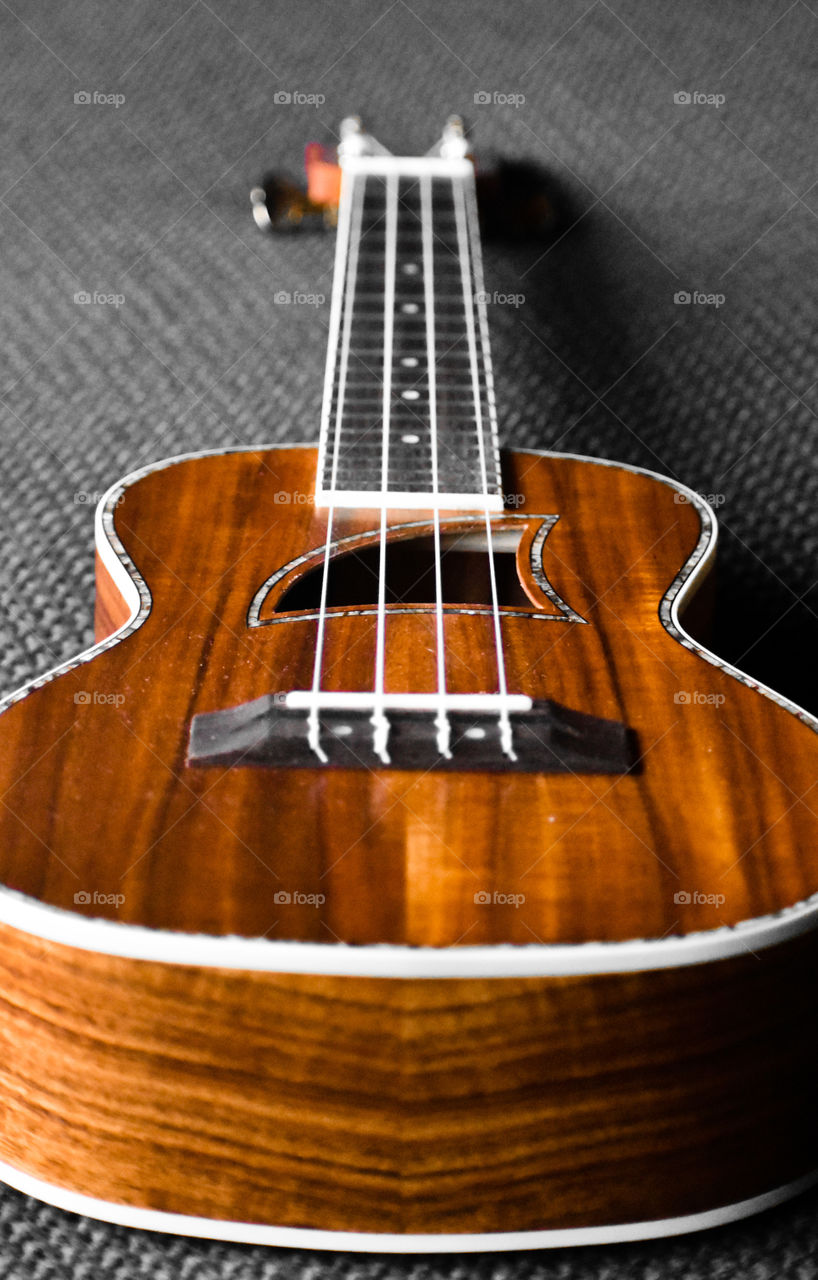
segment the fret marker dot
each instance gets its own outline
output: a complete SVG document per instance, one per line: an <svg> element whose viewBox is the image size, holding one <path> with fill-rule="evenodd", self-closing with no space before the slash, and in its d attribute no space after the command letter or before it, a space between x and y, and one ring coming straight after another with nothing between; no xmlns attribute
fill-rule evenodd
<svg viewBox="0 0 818 1280"><path fill-rule="evenodd" d="M401 304L401 311L406 314L416 314L419 310L418 304L411 302Z"/></svg>
<svg viewBox="0 0 818 1280"><path fill-rule="evenodd" d="M410 444L414 444L419 442L420 438L417 434L404 434L401 438L404 443Z"/></svg>
<svg viewBox="0 0 818 1280"><path fill-rule="evenodd" d="M478 727L471 727L465 731L465 736L470 739L483 739L486 735L485 729Z"/></svg>
<svg viewBox="0 0 818 1280"><path fill-rule="evenodd" d="M419 362L417 358L413 357L405 357L400 360L401 365L404 367L417 367Z"/></svg>
<svg viewBox="0 0 818 1280"><path fill-rule="evenodd" d="M415 400L419 399L420 393L415 390L407 390L402 393L402 398L409 400Z"/></svg>
<svg viewBox="0 0 818 1280"><path fill-rule="evenodd" d="M418 274L419 268L417 264L412 262L403 264L402 269L403 273L407 275L414 275Z"/></svg>

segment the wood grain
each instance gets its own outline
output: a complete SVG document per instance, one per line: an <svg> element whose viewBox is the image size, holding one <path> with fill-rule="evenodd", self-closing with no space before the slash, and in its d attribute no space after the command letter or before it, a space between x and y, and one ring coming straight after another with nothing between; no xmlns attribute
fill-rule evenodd
<svg viewBox="0 0 818 1280"><path fill-rule="evenodd" d="M315 457L308 449L200 458L154 473L130 488L115 512L116 530L153 593L151 616L126 640L11 706L0 719L0 878L55 906L155 927L278 938L427 944L617 940L712 928L779 910L818 890L818 736L795 716L678 644L658 621L658 603L699 538L699 516L666 486L623 469L524 455L507 459L507 490L526 494L522 512L560 514L545 544L544 567L555 589L588 622L584 626L535 615L503 620L510 688L631 725L638 737L642 771L622 777L462 775L191 769L184 764L191 716L311 682L314 620L248 628L247 611L255 593L277 566L324 542L324 516L307 503L277 503L276 493L309 493ZM387 688L434 686L434 617L416 608L387 620ZM367 688L373 673L374 618L355 609L330 616L325 680L330 687ZM496 688L489 617L462 614L445 617L450 689ZM100 635L123 619L104 571L100 575ZM372 512L339 517L341 535L374 527ZM528 593L537 598L522 540L519 563ZM322 909L294 898L323 894Z"/></svg>
<svg viewBox="0 0 818 1280"><path fill-rule="evenodd" d="M241 1221L371 1232L496 1232L636 1222L702 1211L752 1196L801 1176L814 1164L816 1034L815 937L707 966L582 978L414 981L240 973L105 957L41 941L0 928L1 1158L47 1181L121 1204Z"/></svg>
<svg viewBox="0 0 818 1280"><path fill-rule="evenodd" d="M207 457L152 473L131 487L115 510L116 531L153 595L149 617L124 640L9 706L0 719L0 875L5 883L52 907L160 929L326 943L499 944L610 942L714 929L784 909L818 891L818 740L811 724L678 643L661 624L658 605L700 539L700 515L646 475L565 458L508 456L506 491L525 494L518 568L531 610L503 619L510 688L631 725L640 744L641 769L624 777L406 774L187 768L185 754L191 716L310 682L315 622L276 615L276 604L310 556L263 601L260 626L247 626L250 603L277 567L323 546L325 517L310 504L276 498L311 491L315 452L294 449ZM251 972L110 957L0 926L0 1159L39 1178L110 1202L215 1218L343 1231L481 1233L637 1222L707 1211L795 1181L815 1163L816 934L704 965L571 977L421 979ZM387 689L434 687L434 616L419 605L387 618ZM327 686L366 689L372 677L374 618L360 607L333 611L327 625ZM490 617L479 611L445 616L450 689L495 689ZM561 622L532 575L528 549L544 514L560 516L545 543L542 566L556 592L585 622ZM115 584L98 561L97 635L108 636L128 617ZM339 517L341 537L373 528L373 512Z"/></svg>

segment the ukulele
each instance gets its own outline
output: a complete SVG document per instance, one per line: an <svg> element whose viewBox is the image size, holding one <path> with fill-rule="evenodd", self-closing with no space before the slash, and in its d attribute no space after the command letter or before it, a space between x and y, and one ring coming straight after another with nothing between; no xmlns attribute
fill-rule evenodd
<svg viewBox="0 0 818 1280"><path fill-rule="evenodd" d="M713 562L717 528L708 504L689 489L638 467L563 454L500 451L473 176L462 128L452 119L428 156L391 156L353 120L343 126L336 257L319 445L211 450L150 465L114 485L97 508L96 645L5 699L0 718L0 1109L0 1179L53 1205L126 1225L249 1242L333 1249L457 1252L634 1240L729 1222L781 1201L816 1181L816 924L818 920L818 721L715 657L682 626Z"/></svg>

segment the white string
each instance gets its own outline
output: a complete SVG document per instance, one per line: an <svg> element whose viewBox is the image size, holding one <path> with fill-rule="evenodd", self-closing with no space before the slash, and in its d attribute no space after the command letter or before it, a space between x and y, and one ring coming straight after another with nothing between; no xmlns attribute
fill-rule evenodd
<svg viewBox="0 0 818 1280"><path fill-rule="evenodd" d="M434 280L434 265L432 229L431 178L424 176L420 183L427 360L427 378L429 409L429 423L433 492L436 496L439 490L437 424ZM435 720L438 753L445 758L451 759L451 726L446 707L446 672L443 615L440 514L436 502L434 508L434 534L436 614L437 689L440 696Z"/></svg>
<svg viewBox="0 0 818 1280"><path fill-rule="evenodd" d="M339 205L338 240L338 258L335 265L334 292L332 304L335 326L329 335L325 392L323 441L327 444L334 380L342 290L344 298L344 316L339 368L339 376L330 491L335 493L341 445L341 432L351 340L351 330L366 177L360 174L356 180L349 178L343 181ZM331 556L334 506L331 499L327 514L327 529L323 560L323 571L312 686L312 700L308 717L308 744L323 764L329 759L321 746L318 701L323 663L328 583ZM318 482L323 478L322 464L319 456Z"/></svg>
<svg viewBox="0 0 818 1280"><path fill-rule="evenodd" d="M376 642L375 701L371 722L374 729L373 748L384 764L390 764L388 749L389 722L384 710L386 592L387 510L388 478L392 382L395 282L397 247L397 212L398 176L390 173L385 179L386 199L386 217L384 303L383 385L382 406L382 463L381 486L383 497L381 509L378 604Z"/></svg>
<svg viewBox="0 0 818 1280"><path fill-rule="evenodd" d="M468 216L467 221L471 251L471 265L475 294L483 361L483 367L492 451L492 466L496 482L501 489L501 472L495 391L484 286L478 212L474 181L470 181L463 187Z"/></svg>
<svg viewBox="0 0 818 1280"><path fill-rule="evenodd" d="M482 398L480 384L475 332L473 291L477 282L472 275L463 183L453 178L453 190L467 335L483 492L488 500L488 481L483 428ZM501 628L489 506L487 502L484 513L490 578L499 695L504 700L507 696L507 685ZM500 740L503 752L512 760L517 759L513 744L511 724L507 707L502 703L499 715Z"/></svg>

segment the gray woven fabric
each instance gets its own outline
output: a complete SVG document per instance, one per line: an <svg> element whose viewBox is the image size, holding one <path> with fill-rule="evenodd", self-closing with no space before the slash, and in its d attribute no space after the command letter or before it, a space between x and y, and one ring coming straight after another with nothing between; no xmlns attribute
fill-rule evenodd
<svg viewBox="0 0 818 1280"><path fill-rule="evenodd" d="M3 1280L238 1280L706 1280L813 1280L818 1273L818 1252L814 1244L815 1195L805 1196L790 1206L726 1228L665 1241L565 1250L414 1258L379 1255L321 1253L231 1245L128 1230L77 1218L9 1192L0 1203L0 1220Z"/></svg>
<svg viewBox="0 0 818 1280"><path fill-rule="evenodd" d="M644 0L557 0L549 5L348 0L343 6L210 0L54 5L14 0L2 6L1 285L0 687L8 689L72 654L91 639L93 499L119 475L160 456L211 446L316 437L328 306L275 304L276 291L330 294L331 237L264 238L249 218L248 187L272 165L298 173L306 140L330 140L341 116L357 110L392 150L425 150L452 109L472 120L477 148L546 163L574 212L575 226L548 252L504 248L487 255L488 290L525 295L524 303L490 308L504 439L613 457L660 469L717 498L723 529L719 608L714 648L816 711L816 378L810 332L815 300L816 167L811 123L816 15L803 0L658 6ZM3 1276L28 1278L348 1276L816 1276L815 1195L747 1224L676 1242L496 1260L392 1261L277 1252L167 1239L81 1221L8 1192L0 1198ZM710 95L711 101L674 102L676 94ZM712 299L674 303L680 290ZM116 301L75 302L81 291Z"/></svg>

